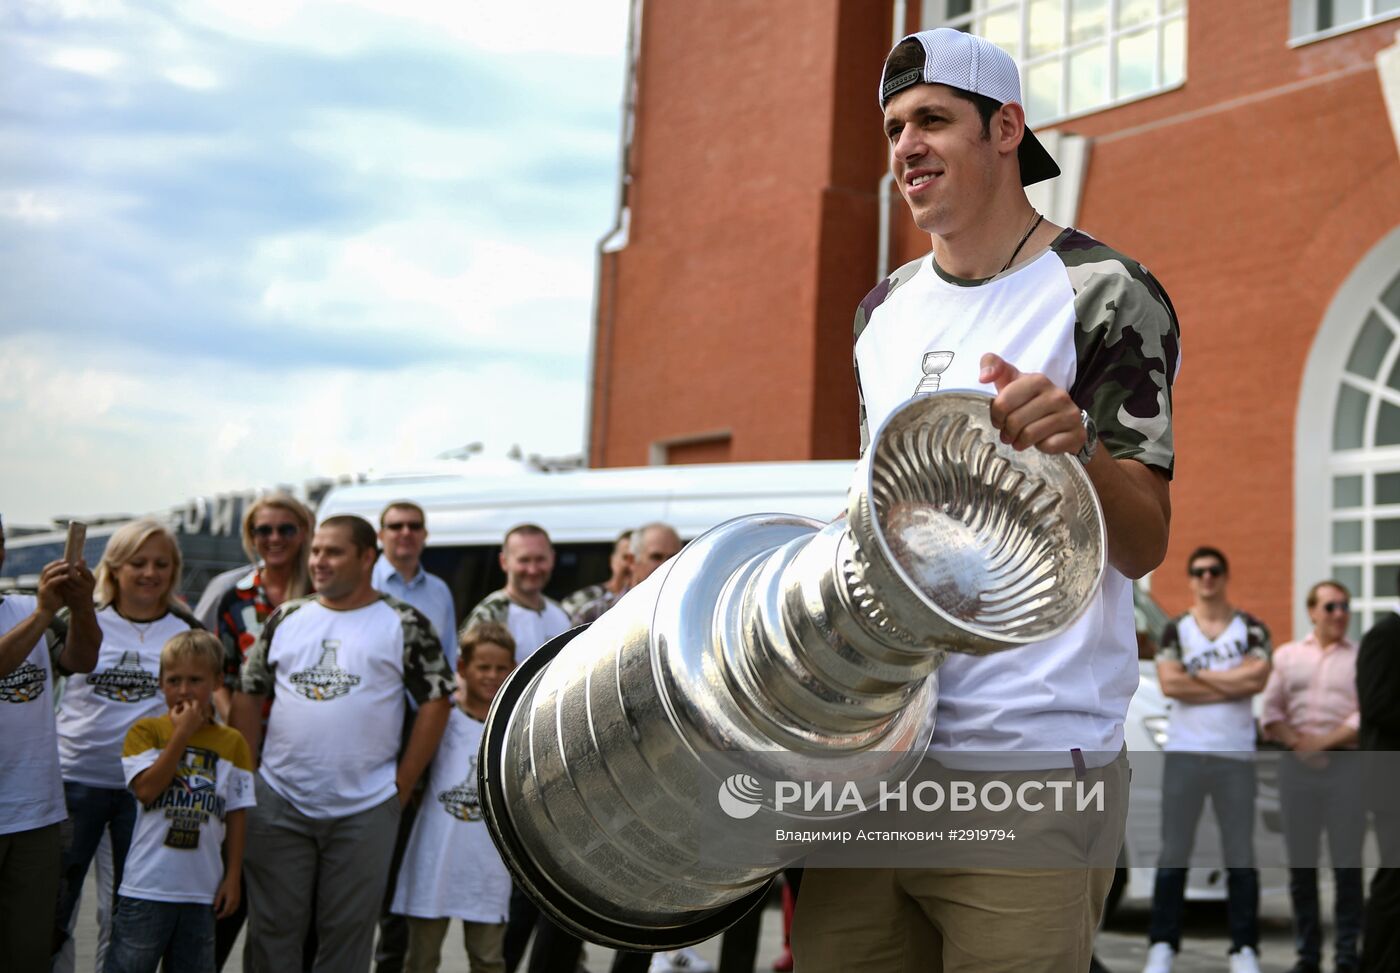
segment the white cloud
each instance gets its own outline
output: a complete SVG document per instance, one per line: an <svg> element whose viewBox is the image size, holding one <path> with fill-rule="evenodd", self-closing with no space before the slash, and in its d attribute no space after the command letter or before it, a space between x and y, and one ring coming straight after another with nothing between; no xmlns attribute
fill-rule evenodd
<svg viewBox="0 0 1400 973"><path fill-rule="evenodd" d="M565 454L581 449L583 396L579 374L550 375L514 364L443 366L375 373L341 369L298 374L294 381L270 377L263 369L220 366L217 377L197 370L152 369L131 361L73 361L71 355L31 339L0 339L0 443L6 456L6 476L0 479L0 509L10 523L41 522L60 512L141 512L162 509L194 495L300 481L317 476L410 466L471 441L485 441L488 455L501 455L515 442L530 452ZM21 409L22 422L10 417Z"/></svg>
<svg viewBox="0 0 1400 973"><path fill-rule="evenodd" d="M0 217L16 220L22 223L39 224L51 223L63 217L64 213L55 200L33 191L0 192Z"/></svg>
<svg viewBox="0 0 1400 973"><path fill-rule="evenodd" d="M211 70L203 66L192 64L184 64L170 67L164 71L164 77L177 86L202 91L211 90L219 87L220 82L218 76Z"/></svg>
<svg viewBox="0 0 1400 973"><path fill-rule="evenodd" d="M180 15L201 26L243 38L293 46L331 55L345 55L364 50L409 44L417 46L469 45L480 50L506 54L545 53L611 57L620 56L625 40L627 0L540 0L529 4L452 0L184 0L178 7Z"/></svg>
<svg viewBox="0 0 1400 973"><path fill-rule="evenodd" d="M49 53L46 60L52 66L82 74L100 77L107 76L126 63L126 58L118 52L99 48L59 47Z"/></svg>
<svg viewBox="0 0 1400 973"><path fill-rule="evenodd" d="M341 238L306 232L263 241L250 263L250 272L260 284L263 309L301 328L339 332L381 329L385 312L394 315L406 341L417 331L481 347L522 348L523 324L531 325L529 348L555 352L575 348L581 353L593 288L591 253L581 238L520 244L486 239L454 220L422 218L377 226L371 230ZM543 301L575 305L575 314L564 320L523 321L521 307Z"/></svg>

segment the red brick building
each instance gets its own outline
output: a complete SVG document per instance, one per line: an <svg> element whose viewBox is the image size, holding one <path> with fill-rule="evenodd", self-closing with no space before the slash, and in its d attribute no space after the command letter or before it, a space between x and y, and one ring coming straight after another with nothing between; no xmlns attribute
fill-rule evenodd
<svg viewBox="0 0 1400 973"><path fill-rule="evenodd" d="M1235 600L1263 617L1282 639L1304 624L1302 594L1313 580L1335 575L1353 588L1358 627L1393 605L1400 552L1400 21L1400 0L1079 0L654 0L640 3L624 223L600 260L589 449L592 465L855 457L858 446L851 343L852 310L878 279L885 148L874 94L897 8L908 30L947 24L980 32L1011 50L1022 64L1028 116L1066 173L1032 198L1056 222L1072 224L1140 259L1167 286L1182 321L1184 365L1176 388L1177 465L1172 547L1152 589L1173 610L1187 603L1182 559L1197 543L1217 543L1232 557ZM886 263L893 268L928 250L895 193Z"/></svg>

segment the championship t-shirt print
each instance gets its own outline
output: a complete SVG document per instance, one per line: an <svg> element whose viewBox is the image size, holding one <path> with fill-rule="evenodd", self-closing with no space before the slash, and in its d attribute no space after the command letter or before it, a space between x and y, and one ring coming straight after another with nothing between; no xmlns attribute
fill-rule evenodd
<svg viewBox="0 0 1400 973"><path fill-rule="evenodd" d="M42 695L48 680L46 670L27 660L0 681L0 703L22 704L34 701Z"/></svg>
<svg viewBox="0 0 1400 973"><path fill-rule="evenodd" d="M477 783L478 777L476 756L471 756L468 773L463 781L450 789L439 793L436 798L444 807L448 814L461 821L471 822L483 820Z"/></svg>
<svg viewBox="0 0 1400 973"><path fill-rule="evenodd" d="M338 653L341 643L339 639L324 639L321 643L321 655L316 665L291 675L289 681L302 696L313 701L324 701L344 696L361 683L361 677L348 672L338 664Z"/></svg>

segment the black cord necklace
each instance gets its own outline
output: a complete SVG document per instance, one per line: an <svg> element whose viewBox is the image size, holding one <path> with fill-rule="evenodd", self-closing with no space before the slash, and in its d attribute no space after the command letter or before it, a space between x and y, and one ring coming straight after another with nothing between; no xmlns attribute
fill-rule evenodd
<svg viewBox="0 0 1400 973"><path fill-rule="evenodd" d="M1043 215L1036 212L1036 217L1013 251L1009 259L1003 267L998 273L1005 272L1012 264L1022 248L1043 220Z"/></svg>

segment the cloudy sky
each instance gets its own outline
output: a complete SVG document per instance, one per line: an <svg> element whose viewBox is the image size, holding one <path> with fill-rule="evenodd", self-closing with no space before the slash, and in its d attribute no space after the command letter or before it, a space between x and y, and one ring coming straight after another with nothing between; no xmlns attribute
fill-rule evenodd
<svg viewBox="0 0 1400 973"><path fill-rule="evenodd" d="M625 0L340 0L5 0L0 11L0 511L10 523L43 523L56 514L158 510L199 494L410 464L476 440L499 456L516 442L528 452L559 454L581 450L594 243L612 221L626 23Z"/></svg>

